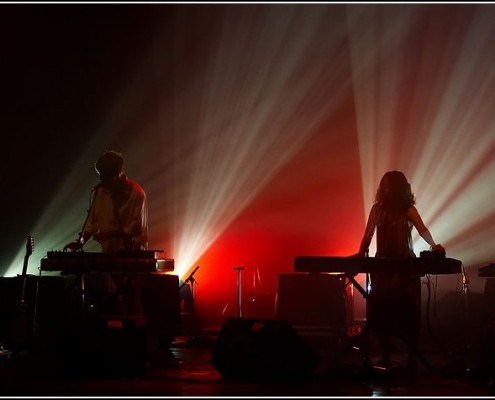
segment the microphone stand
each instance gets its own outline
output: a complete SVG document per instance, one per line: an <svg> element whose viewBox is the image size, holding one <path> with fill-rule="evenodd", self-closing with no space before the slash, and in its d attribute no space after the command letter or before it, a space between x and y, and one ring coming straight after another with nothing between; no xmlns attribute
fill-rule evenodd
<svg viewBox="0 0 495 400"><path fill-rule="evenodd" d="M179 289L179 291L182 287L190 282L192 287L193 287L194 283L196 282L193 276L200 267L201 266L197 266L189 275L183 282ZM193 293L193 289L192 291L192 295ZM193 299L194 301L194 297L193 295Z"/></svg>
<svg viewBox="0 0 495 400"><path fill-rule="evenodd" d="M245 267L239 267L241 266L237 267L233 267L235 268L233 269L237 271L237 318L241 318L242 315L241 310L241 297L242 299L241 292L242 288L241 281L241 271L245 269Z"/></svg>
<svg viewBox="0 0 495 400"><path fill-rule="evenodd" d="M90 202L89 207L87 211L85 219L81 229L79 233L78 242L81 246L81 251L82 249L83 244L84 246L83 237L84 231L88 221L90 213L93 207L95 199L96 199L97 192L101 185L99 184L94 187L93 188L90 193Z"/></svg>
<svg viewBox="0 0 495 400"><path fill-rule="evenodd" d="M82 228L79 233L78 242L81 246L79 250L76 251L83 251L82 246L84 245L83 238L84 231L89 218L90 213L92 209L96 198L97 192L100 186L101 185L97 185L90 191L90 202ZM81 303L81 310L83 318L85 314L85 301L86 303L85 296L86 298L85 278L84 271L80 271L80 281Z"/></svg>
<svg viewBox="0 0 495 400"><path fill-rule="evenodd" d="M470 314L469 283L469 279L466 274L465 269L463 265L461 265L462 284L463 312L463 323L464 327L471 327L472 320L468 320ZM465 360L465 365L463 369L464 374L469 372L470 368L471 346L471 340L465 332L464 335L464 350L466 353L464 358ZM471 331L471 329L468 330Z"/></svg>
<svg viewBox="0 0 495 400"><path fill-rule="evenodd" d="M194 275L200 267L199 264L188 276L179 287L179 291L186 285L190 284L191 298L191 307L192 329L192 339L198 339L198 333L196 316L195 297L195 285L198 282L194 279Z"/></svg>

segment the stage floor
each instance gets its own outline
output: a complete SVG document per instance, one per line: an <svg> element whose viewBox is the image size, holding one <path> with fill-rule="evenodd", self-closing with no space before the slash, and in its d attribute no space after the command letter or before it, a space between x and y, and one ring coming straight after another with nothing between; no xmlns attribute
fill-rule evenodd
<svg viewBox="0 0 495 400"><path fill-rule="evenodd" d="M210 332L192 337L176 337L170 346L151 362L147 362L145 371L135 376L81 376L63 373L63 366L57 368L47 359L28 352L2 352L0 364L0 395L4 397L13 396L17 398L31 396L99 397L103 396L120 397L174 396L189 397L267 396L300 397L359 397L396 396L431 397L440 396L483 397L495 395L490 375L477 375L467 369L462 357L446 354L434 347L423 346L422 356L427 363L419 363L416 373L410 373L405 367L406 354L400 344L395 344L393 350L393 368L387 371L367 367L363 360L363 351L345 345L337 358L335 352L328 353L329 346L318 355L318 366L311 375L302 379L288 378L262 381L246 379L242 377L226 378L212 364L212 354L218 344L218 336ZM378 361L379 356L371 346L368 354L372 362ZM326 341L323 336L318 341ZM131 354L133 349L126 349Z"/></svg>

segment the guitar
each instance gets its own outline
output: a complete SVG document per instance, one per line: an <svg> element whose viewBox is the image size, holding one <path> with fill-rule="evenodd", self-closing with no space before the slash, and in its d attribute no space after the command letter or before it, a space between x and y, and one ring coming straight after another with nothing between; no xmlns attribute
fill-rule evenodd
<svg viewBox="0 0 495 400"><path fill-rule="evenodd" d="M27 282L27 271L29 258L32 254L34 250L34 236L27 236L26 247L23 265L22 274L21 273L22 281L22 287L20 305L20 309L21 313L26 312L27 308L27 304L25 298Z"/></svg>
<svg viewBox="0 0 495 400"><path fill-rule="evenodd" d="M27 277L28 261L34 250L34 237L28 235L26 243L26 248L21 276L22 284L19 307L18 311L14 317L11 326L10 340L6 344L14 351L26 348L29 344L32 337L32 332L33 321L31 321L31 317L28 312L28 304L26 300Z"/></svg>

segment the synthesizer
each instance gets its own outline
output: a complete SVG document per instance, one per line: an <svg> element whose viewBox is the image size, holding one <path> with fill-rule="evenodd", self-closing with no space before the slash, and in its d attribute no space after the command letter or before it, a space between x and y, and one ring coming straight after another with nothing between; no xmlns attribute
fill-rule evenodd
<svg viewBox="0 0 495 400"><path fill-rule="evenodd" d="M114 256L98 252L78 252L48 251L46 257L41 259L40 266L40 271L59 271L68 274L75 274L93 271L135 273L170 272L174 270L174 259L158 258L158 251L133 251L120 253Z"/></svg>
<svg viewBox="0 0 495 400"><path fill-rule="evenodd" d="M421 257L413 258L377 257L331 256L296 256L294 259L294 271L299 272L342 273L353 275L360 273L387 272L403 272L409 274L423 275L432 274L453 274L462 272L462 262L456 259L444 257L440 258L425 258Z"/></svg>

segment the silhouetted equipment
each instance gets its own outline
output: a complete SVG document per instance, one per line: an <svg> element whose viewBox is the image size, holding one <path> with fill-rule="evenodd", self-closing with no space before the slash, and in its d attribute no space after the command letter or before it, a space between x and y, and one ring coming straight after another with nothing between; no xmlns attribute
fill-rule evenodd
<svg viewBox="0 0 495 400"><path fill-rule="evenodd" d="M180 306L179 279L177 275L165 274L143 274L141 281L141 300L144 314L147 320L148 344L148 352L155 357L159 357L159 353L169 348L174 337L178 335L181 329Z"/></svg>
<svg viewBox="0 0 495 400"><path fill-rule="evenodd" d="M47 271L59 271L65 275L72 274L78 277L80 304L80 310L84 316L92 305L87 306L87 294L91 295L88 291L86 281L91 274L112 273L121 274L121 276L115 279L122 280L122 274L148 274L156 272L171 272L174 268L174 260L157 258L160 251L150 250L140 250L132 251L126 250L115 255L111 255L99 252L73 252L51 251L47 252L47 256L40 261L40 273Z"/></svg>
<svg viewBox="0 0 495 400"><path fill-rule="evenodd" d="M59 349L60 364L58 365L62 374L70 376L131 377L143 375L147 368L146 318L142 316L94 316L81 319L66 328L62 337Z"/></svg>
<svg viewBox="0 0 495 400"><path fill-rule="evenodd" d="M286 321L228 317L220 329L218 338L213 347L212 364L224 377L257 381L278 380L289 380L306 379L314 373L319 361L308 345Z"/></svg>
<svg viewBox="0 0 495 400"><path fill-rule="evenodd" d="M486 277L482 299L482 305L480 308L482 313L479 324L481 332L473 342L472 348L476 348L475 355L475 365L473 369L473 375L482 382L484 381L492 385L495 381L495 264L491 263L478 269L478 277ZM473 313L470 308L468 317L473 318ZM472 304L472 295L471 293L470 304Z"/></svg>
<svg viewBox="0 0 495 400"><path fill-rule="evenodd" d="M479 268L478 271L478 276L481 277L495 277L495 263L491 263L487 265Z"/></svg>
<svg viewBox="0 0 495 400"><path fill-rule="evenodd" d="M352 303L352 296L347 296L345 277L341 274L297 273L279 274L275 315L275 319L289 322L296 331L320 359L325 359L335 353L347 336L347 326L348 318L353 316Z"/></svg>
<svg viewBox="0 0 495 400"><path fill-rule="evenodd" d="M26 251L23 264L22 271L20 278L22 281L21 290L18 291L17 298L14 298L14 303L10 304L10 307L14 308L13 312L9 321L10 325L10 333L8 331L9 345L15 348L29 347L31 341L34 336L35 328L33 313L28 312L29 304L27 297L28 275L27 277L28 260L34 249L34 237L28 235L26 243ZM18 306L14 306L17 302Z"/></svg>
<svg viewBox="0 0 495 400"><path fill-rule="evenodd" d="M442 258L446 258L446 252L444 251L439 251L425 250L420 252L420 258L436 258L434 259Z"/></svg>
<svg viewBox="0 0 495 400"><path fill-rule="evenodd" d="M173 339L180 331L180 313L179 280L177 275L149 272L148 266L154 265L151 271L156 271L156 259L143 259L106 257L100 254L51 252L45 260L39 276L28 275L25 287L26 311L36 326L36 336L29 342L30 349L36 350L39 355L53 360L62 373L120 375L138 375L142 373L148 358L153 357L154 361L159 361L160 353L169 358L169 348ZM20 276L0 279L0 343L9 350L18 351L26 349L27 345L19 346L10 331L23 281ZM114 298L129 296L131 301L137 299L143 311L135 313L126 308L124 313L119 313L119 308L111 306ZM42 275L42 271L61 271L61 276ZM88 308L81 314L81 300ZM114 278L124 286L114 286ZM139 289L135 291L132 287L135 283ZM139 276L138 280L127 279ZM107 286L109 279L112 284Z"/></svg>
<svg viewBox="0 0 495 400"><path fill-rule="evenodd" d="M199 337L199 322L197 318L195 301L196 299L196 287L198 283L194 277L195 273L199 270L200 266L198 264L195 268L182 283L179 287L180 295L182 328L184 333L192 340L197 340Z"/></svg>
<svg viewBox="0 0 495 400"><path fill-rule="evenodd" d="M233 269L237 271L237 315L240 319L242 316L242 276L241 272L246 268L241 266L237 266Z"/></svg>
<svg viewBox="0 0 495 400"><path fill-rule="evenodd" d="M462 262L456 259L443 257L410 257L406 258L386 257L352 257L330 256L298 256L294 258L294 272L339 272L354 275L361 273L382 272L397 271L421 276L427 274L452 274L461 272Z"/></svg>
<svg viewBox="0 0 495 400"><path fill-rule="evenodd" d="M27 274L25 285L26 316L36 325L36 339L34 335L34 330L30 331L27 340L20 340L15 331L13 322L19 312L16 302L25 280L21 276L7 277L0 277L0 343L9 350L14 351L30 350L35 346L41 346L46 338L51 336L59 329L68 310L68 302L64 300L64 279L60 277L48 276L41 277Z"/></svg>
<svg viewBox="0 0 495 400"><path fill-rule="evenodd" d="M404 274L404 276L419 277L429 274L453 274L462 272L462 261L445 257L443 252L437 255L426 254L422 257L362 257L350 256L346 257L338 256L295 256L294 261L294 271L312 273L339 273L353 284L366 300L366 321L370 320L370 311L367 303L370 295L369 278L369 273L385 273L390 272ZM368 324L366 324L358 335L349 344L348 349L353 348L355 343L359 340L363 340L363 345L365 353L364 363L367 368L371 365L369 350L369 339ZM354 278L359 273L366 273L366 283L364 287ZM428 363L418 351L417 358L429 367Z"/></svg>
<svg viewBox="0 0 495 400"><path fill-rule="evenodd" d="M346 317L346 289L345 280L342 275L295 273L279 274L278 283L276 310L276 319L288 321L294 327L315 327L345 329Z"/></svg>
<svg viewBox="0 0 495 400"><path fill-rule="evenodd" d="M485 281L483 296L483 309L484 319L491 322L495 321L495 277L488 277Z"/></svg>
<svg viewBox="0 0 495 400"><path fill-rule="evenodd" d="M54 337L50 344L56 354L60 368L60 372L75 375L124 376L137 376L144 373L147 361L158 362L168 356L171 343L180 330L180 305L178 276L165 274L141 274L140 285L140 297L143 313L139 315L103 314L97 305L85 314L77 316L75 300L73 302L72 318L66 318L58 333Z"/></svg>
<svg viewBox="0 0 495 400"><path fill-rule="evenodd" d="M193 286L195 282L196 282L194 277L195 273L199 270L200 266L199 265L195 267L195 268L182 283L179 288L180 289L185 285L191 283Z"/></svg>
<svg viewBox="0 0 495 400"><path fill-rule="evenodd" d="M41 259L40 271L60 271L66 273L83 273L92 271L109 272L143 273L150 272L170 272L174 270L174 259L158 258L158 251L127 251L114 256L98 252L73 252L51 251L47 252L46 258Z"/></svg>

